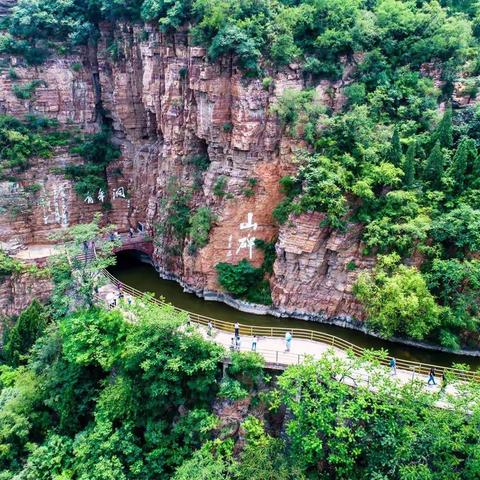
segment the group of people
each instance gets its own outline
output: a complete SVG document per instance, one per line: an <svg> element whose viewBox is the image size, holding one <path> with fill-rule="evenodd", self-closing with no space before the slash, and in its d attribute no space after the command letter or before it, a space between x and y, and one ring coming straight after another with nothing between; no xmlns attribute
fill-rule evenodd
<svg viewBox="0 0 480 480"><path fill-rule="evenodd" d="M234 328L234 335L231 339L230 350L233 351L240 351L241 346L240 327L239 323L235 321ZM293 337L290 331L287 331L285 335L285 351L290 353L292 340ZM258 337L255 333L252 337L251 347L251 351L255 352L257 349ZM209 322L208 331L208 335L211 336L211 322Z"/></svg>
<svg viewBox="0 0 480 480"><path fill-rule="evenodd" d="M427 385L437 385L436 380L436 372L434 367L431 367L427 378ZM397 373L397 367L396 360L393 356L390 360L389 364L391 371L392 375L396 375ZM442 371L442 390L446 389L447 383L447 375L446 371Z"/></svg>

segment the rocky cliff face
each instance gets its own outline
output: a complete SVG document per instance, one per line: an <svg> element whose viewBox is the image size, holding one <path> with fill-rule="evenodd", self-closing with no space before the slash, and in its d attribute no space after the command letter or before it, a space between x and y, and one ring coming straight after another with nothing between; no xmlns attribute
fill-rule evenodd
<svg viewBox="0 0 480 480"><path fill-rule="evenodd" d="M123 156L108 167L108 196L112 206L104 219L117 225L119 232L142 221L153 235L155 243L154 261L160 270L179 279L198 292L219 291L215 269L217 262L237 262L245 257L257 265L261 264L262 252L253 246L253 238L270 241L277 238L277 258L271 280L274 306L285 312L298 312L320 316L362 316L361 308L352 297L351 286L359 271L371 267L373 260L362 258L358 227L343 236L320 227L321 215L314 214L293 218L280 230L272 218L272 210L282 198L278 182L281 177L295 170L294 152L303 145L286 135L270 107L287 88L299 89L304 86L303 76L295 65L272 74L273 84L265 89L260 79L245 79L229 58L210 65L202 48L190 46L186 33L166 36L149 26L104 25L98 48L70 56L50 59L42 66L33 68L17 67L21 83L38 78L46 82L29 101L15 98L7 69L0 72L0 112L20 116L32 111L58 120L63 126L89 132L96 131L99 108L104 112L114 131L114 138L121 148ZM9 250L30 244L49 243L49 233L65 226L89 220L96 211L102 211L101 202L87 203L76 195L71 183L54 168L79 160L66 151L59 151L53 158L35 161L23 175L19 184L1 183L5 198L23 197L26 207L17 213L4 208L0 216L0 242ZM171 250L177 240L162 228L172 211L169 207L172 195L172 184L175 191L194 186L190 206L209 206L216 217L207 246L193 255L189 253L188 241ZM342 81L334 85L323 81L318 88L322 102L335 109L342 105ZM203 173L191 161L197 156L208 157L208 169ZM25 196L23 188L32 183L41 184L41 191ZM254 178L253 196L244 195L252 184ZM219 196L218 178L224 186ZM73 64L82 64L82 69L73 69ZM108 53L115 47L115 59Z"/></svg>

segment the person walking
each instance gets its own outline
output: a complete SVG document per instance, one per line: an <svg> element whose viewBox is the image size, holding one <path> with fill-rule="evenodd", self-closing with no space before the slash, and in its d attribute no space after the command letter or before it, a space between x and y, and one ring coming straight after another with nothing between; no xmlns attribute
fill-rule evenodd
<svg viewBox="0 0 480 480"><path fill-rule="evenodd" d="M234 325L234 333L235 337L239 337L239 324L237 320Z"/></svg>
<svg viewBox="0 0 480 480"><path fill-rule="evenodd" d="M432 367L429 372L428 380L427 384L430 385L436 385L435 378L435 369Z"/></svg>
<svg viewBox="0 0 480 480"><path fill-rule="evenodd" d="M392 375L396 375L397 374L396 365L396 360L393 356L390 360L390 367Z"/></svg>
<svg viewBox="0 0 480 480"><path fill-rule="evenodd" d="M236 346L234 337L231 338L230 351L232 351L233 352Z"/></svg>
<svg viewBox="0 0 480 480"><path fill-rule="evenodd" d="M240 351L241 347L241 341L240 336L236 336L238 337L235 337L235 347L236 351Z"/></svg>
<svg viewBox="0 0 480 480"><path fill-rule="evenodd" d="M440 390L441 393L445 393L448 383L448 374L446 370L443 370L442 375L442 384Z"/></svg>
<svg viewBox="0 0 480 480"><path fill-rule="evenodd" d="M256 351L257 343L257 339L258 339L256 335L254 335L252 341L252 343L251 350L255 352Z"/></svg>
<svg viewBox="0 0 480 480"><path fill-rule="evenodd" d="M212 336L212 322L209 320L207 328L207 334L208 336Z"/></svg>
<svg viewBox="0 0 480 480"><path fill-rule="evenodd" d="M286 351L286 352L290 352L291 345L292 339L292 335L290 331L287 331L285 335Z"/></svg>

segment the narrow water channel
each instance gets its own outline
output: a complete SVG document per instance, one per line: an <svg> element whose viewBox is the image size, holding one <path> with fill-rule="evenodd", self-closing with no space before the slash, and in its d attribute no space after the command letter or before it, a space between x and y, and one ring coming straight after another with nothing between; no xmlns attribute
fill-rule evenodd
<svg viewBox="0 0 480 480"><path fill-rule="evenodd" d="M221 302L206 301L193 294L184 292L182 287L175 281L161 279L151 265L141 262L139 256L134 252L127 251L117 254L117 265L109 269L114 276L124 283L141 291L153 293L157 298L161 297L165 300L180 308L203 315L231 322L237 321L244 324L274 327L303 328L331 334L349 341L361 347L378 349L382 348L388 350L389 354L402 359L445 366L450 366L454 363L465 363L470 365L472 369L480 369L480 357L463 356L429 350L391 342L367 335L357 331L310 321L301 320L290 318L279 318L268 315L256 315L239 311Z"/></svg>

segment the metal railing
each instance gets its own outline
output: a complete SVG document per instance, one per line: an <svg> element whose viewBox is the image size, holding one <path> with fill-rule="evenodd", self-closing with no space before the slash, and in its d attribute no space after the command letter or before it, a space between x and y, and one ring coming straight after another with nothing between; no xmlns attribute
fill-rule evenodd
<svg viewBox="0 0 480 480"><path fill-rule="evenodd" d="M298 328L271 327L239 324L239 330L241 335L264 337L277 337L284 338L287 331L291 332L293 338L319 342L352 354L359 357L366 355L368 350L341 338L327 333ZM466 371L459 369L420 362L416 362L397 358L396 363L397 369L411 372L414 375L428 375L431 368L435 369L437 375L447 372L462 380L473 380L480 381L480 372L472 371ZM212 327L225 332L234 333L234 323L202 315L173 306L169 303L151 296L151 302L161 306L168 305L178 312L187 314L191 321L206 326L211 323ZM123 283L117 279L105 269L103 273L107 280L117 287L121 286L123 292L133 297L143 297L145 293ZM377 360L385 366L389 366L389 359L381 358Z"/></svg>

